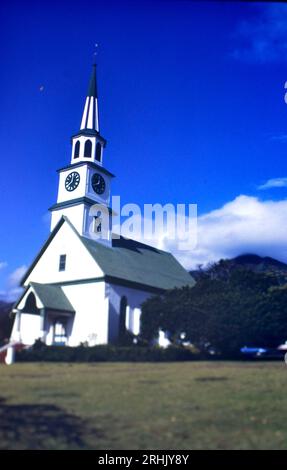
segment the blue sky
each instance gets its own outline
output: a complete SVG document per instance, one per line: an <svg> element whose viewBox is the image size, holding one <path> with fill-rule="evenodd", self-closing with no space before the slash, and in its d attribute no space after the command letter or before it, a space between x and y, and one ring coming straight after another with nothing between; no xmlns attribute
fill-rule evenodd
<svg viewBox="0 0 287 470"><path fill-rule="evenodd" d="M2 221L0 231L0 296L13 295L19 276L29 264L49 234L48 209L56 200L58 180L56 170L70 162L70 135L78 131L93 58L94 44L99 43L98 80L101 134L109 141L105 153L105 166L117 176L114 181L113 193L121 195L122 203L197 203L199 215L199 243L196 251L178 257L188 267L248 251L271 256L287 261L286 231L287 227L286 177L287 173L287 106L284 100L284 85L287 79L287 4L249 4L245 2L127 1L48 1L5 1L0 3L1 28L0 129L2 162L0 176L0 206Z"/></svg>

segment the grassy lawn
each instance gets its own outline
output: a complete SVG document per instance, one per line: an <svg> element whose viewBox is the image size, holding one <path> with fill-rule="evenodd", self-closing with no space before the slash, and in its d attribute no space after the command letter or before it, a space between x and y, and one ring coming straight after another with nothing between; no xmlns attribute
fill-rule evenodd
<svg viewBox="0 0 287 470"><path fill-rule="evenodd" d="M141 449L287 449L287 432L286 419L287 397L286 388L287 368L283 361L274 363L255 362L251 363L220 362L172 363L148 363L40 364L16 364L10 367L0 365L0 449L79 449Z"/></svg>

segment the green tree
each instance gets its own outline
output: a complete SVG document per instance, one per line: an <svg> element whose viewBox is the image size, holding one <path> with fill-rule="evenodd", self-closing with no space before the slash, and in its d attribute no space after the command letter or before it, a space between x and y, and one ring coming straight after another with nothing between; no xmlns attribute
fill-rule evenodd
<svg viewBox="0 0 287 470"><path fill-rule="evenodd" d="M287 338L287 286L279 286L278 277L270 273L257 273L245 268L238 268L228 271L225 263L222 271L222 263L218 266L211 266L207 272L203 271L194 287L185 287L168 291L160 296L156 296L146 301L142 307L142 322L141 333L142 337L149 341L157 336L159 328L169 332L174 343L178 340L183 331L186 335L186 339L202 351L211 346L220 353L227 356L238 354L241 347L245 345L254 345L275 347Z"/></svg>

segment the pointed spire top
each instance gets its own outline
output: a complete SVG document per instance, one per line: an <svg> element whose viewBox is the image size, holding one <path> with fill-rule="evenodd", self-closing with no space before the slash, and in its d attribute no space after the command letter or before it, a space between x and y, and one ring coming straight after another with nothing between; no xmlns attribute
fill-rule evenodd
<svg viewBox="0 0 287 470"><path fill-rule="evenodd" d="M97 92L97 88L96 71L96 63L94 63L93 66L92 74L90 80L88 92L87 96L93 97L96 98L98 97Z"/></svg>
<svg viewBox="0 0 287 470"><path fill-rule="evenodd" d="M96 64L93 64L93 68L85 104L81 124L81 130L85 129L94 131L99 132L99 124L98 101L97 89L96 72Z"/></svg>

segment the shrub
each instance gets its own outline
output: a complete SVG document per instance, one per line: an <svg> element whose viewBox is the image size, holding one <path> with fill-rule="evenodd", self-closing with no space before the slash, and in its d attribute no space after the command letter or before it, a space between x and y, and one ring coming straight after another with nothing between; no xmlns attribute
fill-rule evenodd
<svg viewBox="0 0 287 470"><path fill-rule="evenodd" d="M16 353L16 361L21 362L111 362L157 362L180 361L186 361L196 359L198 356L188 349L171 346L165 349L157 347L127 346L101 345L90 347L86 347L82 345L77 347L59 346L49 346L41 345L37 342L33 347Z"/></svg>

